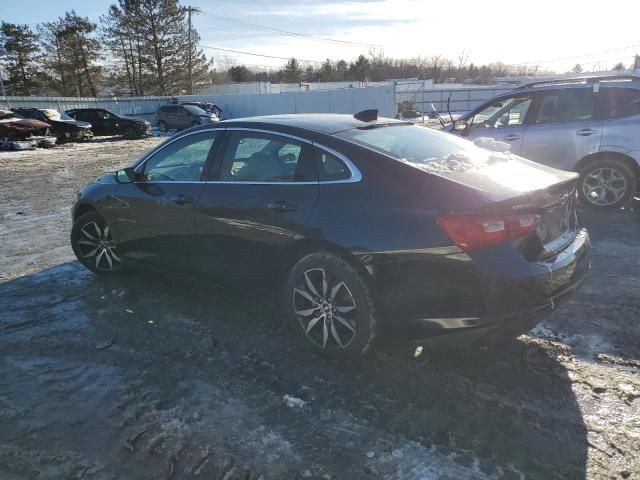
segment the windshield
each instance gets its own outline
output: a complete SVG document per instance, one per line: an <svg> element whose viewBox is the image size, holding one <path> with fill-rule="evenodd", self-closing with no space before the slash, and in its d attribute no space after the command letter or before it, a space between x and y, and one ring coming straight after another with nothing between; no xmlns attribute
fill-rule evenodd
<svg viewBox="0 0 640 480"><path fill-rule="evenodd" d="M392 125L368 129L352 129L337 133L337 136L402 160L417 164L427 164L433 162L439 162L449 159L452 155L467 158L472 158L482 162L487 158L488 152L461 138L440 132L420 126L408 125Z"/></svg>
<svg viewBox="0 0 640 480"><path fill-rule="evenodd" d="M63 112L61 113L56 110L50 109L44 109L46 110L42 110L42 111L47 118L53 120L68 120L75 121L72 117L67 114Z"/></svg>
<svg viewBox="0 0 640 480"><path fill-rule="evenodd" d="M203 116L207 116L209 115L207 112L200 108L192 105L183 105L184 108L191 113L195 115Z"/></svg>

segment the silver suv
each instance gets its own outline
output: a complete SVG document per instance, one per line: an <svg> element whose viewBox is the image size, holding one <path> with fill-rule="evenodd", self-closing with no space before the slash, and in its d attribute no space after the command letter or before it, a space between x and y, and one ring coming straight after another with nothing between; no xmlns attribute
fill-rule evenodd
<svg viewBox="0 0 640 480"><path fill-rule="evenodd" d="M561 169L579 172L578 192L584 202L598 208L612 208L622 206L636 193L640 171L640 76L608 76L541 82L524 85L511 92L497 96L466 114L450 128L451 132L468 138L489 137L510 143L512 152L532 160Z"/></svg>

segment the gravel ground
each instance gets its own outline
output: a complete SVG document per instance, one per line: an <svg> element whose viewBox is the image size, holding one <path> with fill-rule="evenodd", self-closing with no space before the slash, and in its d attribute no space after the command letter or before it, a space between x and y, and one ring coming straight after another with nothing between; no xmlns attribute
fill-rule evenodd
<svg viewBox="0 0 640 480"><path fill-rule="evenodd" d="M342 366L311 355L276 311L221 290L143 272L116 280L93 277L74 260L68 241L70 226L69 210L80 185L103 172L130 164L134 157L161 140L152 138L137 141L109 140L28 152L0 154L0 479L162 479L177 478L236 479L280 478L355 479L365 478L416 479L579 479L640 478L640 217L634 208L607 213L581 212L593 236L593 272L581 291L529 334L497 351L476 352L463 359L443 356L422 365L399 353L382 349L360 362Z"/></svg>

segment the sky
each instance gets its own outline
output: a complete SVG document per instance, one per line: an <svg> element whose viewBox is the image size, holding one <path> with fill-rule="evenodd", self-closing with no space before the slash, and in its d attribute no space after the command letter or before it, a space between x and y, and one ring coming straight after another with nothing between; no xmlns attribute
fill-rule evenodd
<svg viewBox="0 0 640 480"><path fill-rule="evenodd" d="M567 71L579 62L585 71L611 68L619 61L629 66L635 53L640 54L640 30L636 27L640 4L635 1L609 0L605 2L566 0L539 0L535 2L459 0L455 1L381 0L322 1L317 0L182 0L182 4L200 8L200 13L194 15L193 23L201 38L201 45L207 55L217 60L216 67L232 66L237 63L281 67L285 60L248 55L214 49L219 48L279 57L289 57L320 62L327 58L351 60L372 50L387 57L404 58L443 56L457 62L461 54L477 65L499 61L511 64L537 65L540 70ZM115 0L0 0L0 20L33 25L55 19L71 9L96 21ZM246 23L316 37L311 39L255 28Z"/></svg>

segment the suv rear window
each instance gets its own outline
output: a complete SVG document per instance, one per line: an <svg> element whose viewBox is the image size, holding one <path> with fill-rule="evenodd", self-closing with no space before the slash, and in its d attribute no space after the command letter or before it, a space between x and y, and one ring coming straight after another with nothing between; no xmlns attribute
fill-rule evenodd
<svg viewBox="0 0 640 480"><path fill-rule="evenodd" d="M640 114L640 89L626 88L607 87L600 90L599 97L599 101L601 112L601 118L606 119L617 118Z"/></svg>

